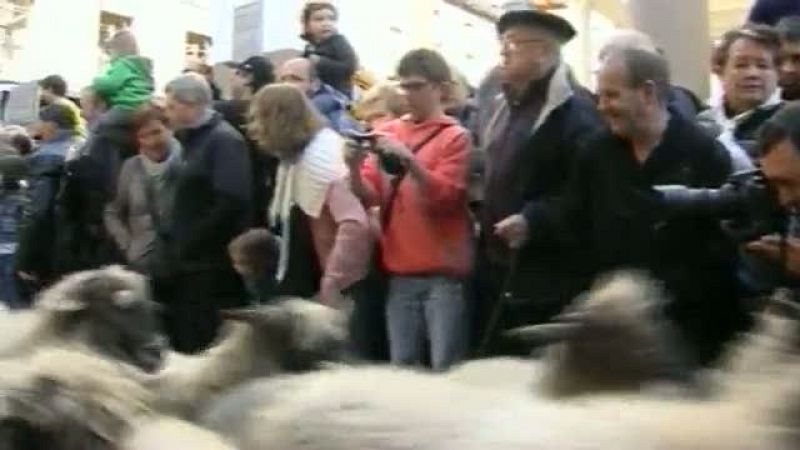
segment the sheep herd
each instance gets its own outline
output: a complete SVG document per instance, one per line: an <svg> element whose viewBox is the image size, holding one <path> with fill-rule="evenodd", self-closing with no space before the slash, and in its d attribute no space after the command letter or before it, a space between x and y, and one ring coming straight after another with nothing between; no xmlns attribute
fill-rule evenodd
<svg viewBox="0 0 800 450"><path fill-rule="evenodd" d="M249 309L223 312L227 321L216 344L198 355L182 355L169 350L158 326L157 313L145 279L117 266L70 275L40 295L33 310L22 312L0 311L0 450L151 450L160 449L319 450L374 449L378 450L635 449L789 450L800 446L800 307L778 296L767 303L755 329L731 346L724 361L712 369L697 369L683 359L678 340L661 312L666 296L658 284L640 273L618 273L603 279L550 323L511 330L506 337L545 347L541 357L528 359L495 358L468 362L444 374L357 363L349 353L347 317L341 312L304 299L286 299Z"/></svg>

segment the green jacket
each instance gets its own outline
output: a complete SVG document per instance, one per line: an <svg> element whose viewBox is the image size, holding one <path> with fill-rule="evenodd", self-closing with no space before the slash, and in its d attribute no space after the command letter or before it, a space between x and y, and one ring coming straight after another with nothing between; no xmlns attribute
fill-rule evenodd
<svg viewBox="0 0 800 450"><path fill-rule="evenodd" d="M117 107L125 109L135 109L151 99L154 88L154 83L152 73L152 64L149 59L137 56L124 56L113 60L105 74L95 78L92 85L97 94L106 100L110 107Z"/></svg>

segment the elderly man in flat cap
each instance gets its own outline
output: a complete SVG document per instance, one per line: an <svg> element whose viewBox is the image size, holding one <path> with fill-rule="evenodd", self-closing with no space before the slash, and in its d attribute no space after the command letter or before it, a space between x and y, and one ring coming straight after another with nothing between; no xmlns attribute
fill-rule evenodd
<svg viewBox="0 0 800 450"><path fill-rule="evenodd" d="M486 159L484 199L482 209L479 272L483 289L478 321L487 321L502 293L511 293L514 300L504 305L505 312L498 328L546 320L558 312L581 288L584 281L582 266L583 257L578 244L567 238L547 246L526 246L528 224L522 212L528 204L560 194L576 153L583 142L602 126L592 96L576 83L562 57L561 48L576 35L575 29L561 17L536 9L524 2L509 2L497 25L501 46L500 77L504 91L495 99L487 126L480 132ZM484 338L491 332L485 323L477 326Z"/></svg>

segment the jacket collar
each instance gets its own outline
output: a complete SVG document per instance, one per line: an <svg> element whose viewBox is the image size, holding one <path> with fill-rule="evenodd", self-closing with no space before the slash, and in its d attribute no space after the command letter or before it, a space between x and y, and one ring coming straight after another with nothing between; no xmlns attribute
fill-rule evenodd
<svg viewBox="0 0 800 450"><path fill-rule="evenodd" d="M729 117L726 112L725 101L725 95L721 96L714 100L709 109L709 113L715 122L721 126L725 130L734 130L741 124L745 122L756 113L774 108L782 103L781 89L777 89L764 103L757 107L739 114L733 117Z"/></svg>
<svg viewBox="0 0 800 450"><path fill-rule="evenodd" d="M560 62L550 78L545 90L546 100L536 121L531 128L531 134L535 134L538 130L546 121L554 111L567 102L575 93L569 74L570 69L565 63ZM502 93L495 98L501 103L495 114L495 118L502 114L507 113L509 106L508 98ZM527 92L531 93L531 89Z"/></svg>

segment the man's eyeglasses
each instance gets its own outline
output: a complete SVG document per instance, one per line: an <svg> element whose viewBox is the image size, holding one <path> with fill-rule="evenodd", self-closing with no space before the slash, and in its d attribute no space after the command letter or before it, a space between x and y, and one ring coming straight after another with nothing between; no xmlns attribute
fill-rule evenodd
<svg viewBox="0 0 800 450"><path fill-rule="evenodd" d="M429 84L429 82L420 80L414 81L408 81L402 82L398 85L402 90L409 91L417 91L423 88Z"/></svg>
<svg viewBox="0 0 800 450"><path fill-rule="evenodd" d="M499 41L501 48L510 50L515 51L525 46L534 44L538 47L540 47L546 42L542 39L537 39L502 39Z"/></svg>

